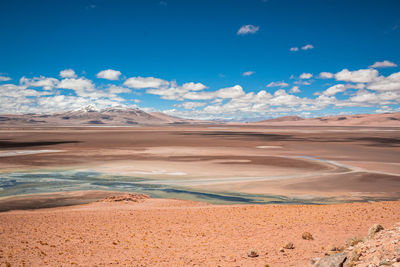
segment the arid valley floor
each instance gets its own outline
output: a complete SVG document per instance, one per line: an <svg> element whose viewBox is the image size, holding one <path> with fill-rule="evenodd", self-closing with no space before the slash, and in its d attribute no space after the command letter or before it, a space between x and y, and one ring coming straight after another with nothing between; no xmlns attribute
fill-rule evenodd
<svg viewBox="0 0 400 267"><path fill-rule="evenodd" d="M126 265L139 266L266 266L308 266L310 258L322 256L330 247L343 245L347 237L364 235L374 222L389 228L400 221L400 148L400 129L395 127L328 126L324 127L295 126L225 125L185 125L118 127L72 127L2 128L0 132L0 208L0 263L21 266L71 265L86 266ZM117 203L91 202L119 192L147 193L151 198L139 203ZM287 242L293 242L296 249L279 252L280 248ZM311 232L315 240L302 240L301 232ZM246 253L253 248L260 253L259 257L249 258Z"/></svg>

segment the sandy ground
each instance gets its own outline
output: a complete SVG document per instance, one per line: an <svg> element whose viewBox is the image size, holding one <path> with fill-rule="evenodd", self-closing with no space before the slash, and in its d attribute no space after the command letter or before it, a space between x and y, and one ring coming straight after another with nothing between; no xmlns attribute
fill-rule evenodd
<svg viewBox="0 0 400 267"><path fill-rule="evenodd" d="M352 199L361 199L365 196L400 199L400 128L346 127L280 127L220 125L208 126L195 126L133 127L129 128L72 128L0 129L0 172L47 170L94 170L105 173L129 175L155 179L167 184L177 184L202 190L282 195L301 197L332 197ZM129 266L266 266L307 266L311 258L320 257L333 246L341 246L349 236L365 236L369 227L377 222L388 228L400 221L400 202L383 202L325 205L310 205L220 206L182 200L150 199L140 203L96 203L47 209L0 212L0 264L15 266L96 266L124 265ZM107 196L110 192L72 192L55 195L23 196L10 199L2 199L0 204L8 209L72 205ZM294 243L295 249L280 252L281 247L290 242ZM307 231L313 235L314 241L303 240L300 235ZM250 258L246 255L252 248L258 251L259 257Z"/></svg>
<svg viewBox="0 0 400 267"><path fill-rule="evenodd" d="M197 202L167 199L148 199L141 203L93 203L84 205L35 210L0 212L0 262L1 266L39 266L226 266L300 266L308 266L311 258L320 257L334 246L343 246L347 237L365 236L369 227L378 222L388 228L400 221L400 202L359 203L311 206L301 205L216 206ZM281 247L292 241L295 248L280 252ZM306 231L311 233L315 240L303 240L301 236ZM253 249L257 250L259 257L249 258L246 254Z"/></svg>
<svg viewBox="0 0 400 267"><path fill-rule="evenodd" d="M313 196L331 196L355 198L365 196L400 198L400 128L348 127L281 127L245 125L206 126L180 126L108 128L68 128L0 129L0 172L46 169L96 170L100 172L163 180L167 184L175 184L213 191L231 191L247 193L286 195L303 198ZM50 150L58 153L45 153Z"/></svg>

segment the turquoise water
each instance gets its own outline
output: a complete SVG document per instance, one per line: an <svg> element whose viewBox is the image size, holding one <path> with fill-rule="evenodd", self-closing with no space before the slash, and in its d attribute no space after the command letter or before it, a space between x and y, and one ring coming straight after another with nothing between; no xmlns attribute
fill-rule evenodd
<svg viewBox="0 0 400 267"><path fill-rule="evenodd" d="M272 195L249 194L234 192L224 192L208 191L190 188L190 186L182 186L167 184L162 184L161 180L157 180L130 176L110 175L93 171L50 171L41 172L37 171L35 172L17 172L0 174L0 197L12 196L30 194L62 192L70 191L93 190L116 191L140 193L147 194L154 198L173 198L206 202L214 204L322 204L342 202L350 202L343 200L338 200L334 198L322 198L300 199ZM352 202L391 200L383 198L372 198L364 197Z"/></svg>
<svg viewBox="0 0 400 267"><path fill-rule="evenodd" d="M17 172L4 174L0 174L0 197L30 194L59 192L83 190L102 190L132 192L143 193L147 194L154 198L174 198L201 201L217 204L268 204L275 203L277 204L320 203L321 200L300 200L292 199L282 196L255 195L230 192L217 192L203 191L186 187L173 186L153 183L157 180L139 178L141 177L110 175L92 171L55 171L51 172Z"/></svg>

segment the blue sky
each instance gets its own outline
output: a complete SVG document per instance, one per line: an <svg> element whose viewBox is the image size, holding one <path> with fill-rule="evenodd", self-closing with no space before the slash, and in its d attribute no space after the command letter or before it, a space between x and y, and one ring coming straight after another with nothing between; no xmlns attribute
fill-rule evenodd
<svg viewBox="0 0 400 267"><path fill-rule="evenodd" d="M400 1L377 0L341 1L238 0L234 1L175 1L171 0L115 1L96 0L88 1L34 1L2 0L0 4L1 51L0 64L0 113L51 112L73 109L92 104L99 108L118 105L135 106L148 110L160 110L172 115L197 118L260 118L296 114L304 116L316 116L331 114L399 111L400 91Z"/></svg>

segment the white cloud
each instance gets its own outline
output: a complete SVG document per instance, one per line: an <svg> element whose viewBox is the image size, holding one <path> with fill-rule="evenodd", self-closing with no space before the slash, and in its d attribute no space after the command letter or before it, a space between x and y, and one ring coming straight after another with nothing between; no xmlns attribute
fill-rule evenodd
<svg viewBox="0 0 400 267"><path fill-rule="evenodd" d="M311 85L311 82L310 81L298 80L300 81L295 81L294 84L301 85Z"/></svg>
<svg viewBox="0 0 400 267"><path fill-rule="evenodd" d="M200 100L208 99L213 98L206 93L202 92L197 92L208 88L204 84L200 83L188 82L190 83L185 83L181 86L179 86L175 83L171 83L169 87L165 87L148 89L146 92L147 93L161 96L161 98L169 100L185 100L183 99Z"/></svg>
<svg viewBox="0 0 400 267"><path fill-rule="evenodd" d="M381 62L376 62L372 65L368 66L371 68L376 68L393 67L397 67L398 65L394 63L387 60L385 60Z"/></svg>
<svg viewBox="0 0 400 267"><path fill-rule="evenodd" d="M329 72L322 72L319 74L319 78L324 79L330 79L334 77L334 74Z"/></svg>
<svg viewBox="0 0 400 267"><path fill-rule="evenodd" d="M184 90L189 91L198 91L203 90L207 88L208 87L201 83L188 82L190 83L185 83L180 87Z"/></svg>
<svg viewBox="0 0 400 267"><path fill-rule="evenodd" d="M173 105L176 107L182 107L186 109L193 109L204 106L207 104L203 102L184 102L182 103Z"/></svg>
<svg viewBox="0 0 400 267"><path fill-rule="evenodd" d="M22 77L20 80L20 84L27 86L36 87L41 87L45 90L51 90L58 85L59 81L57 79L53 78L47 78L43 76L38 77L31 78Z"/></svg>
<svg viewBox="0 0 400 267"><path fill-rule="evenodd" d="M5 76L1 76L0 74L0 82L6 81L10 81L11 79L12 78Z"/></svg>
<svg viewBox="0 0 400 267"><path fill-rule="evenodd" d="M106 69L108 70L99 71L101 72L97 73L96 77L99 78L110 80L118 80L121 73L122 72L110 69Z"/></svg>
<svg viewBox="0 0 400 267"><path fill-rule="evenodd" d="M112 85L108 87L108 91L113 94L126 93L128 93L132 91L128 88L123 87L114 85Z"/></svg>
<svg viewBox="0 0 400 267"><path fill-rule="evenodd" d="M169 85L169 82L162 79L151 77L142 77L138 76L140 77L133 77L126 80L126 81L122 84L131 88L137 89L152 88L156 88L165 87Z"/></svg>
<svg viewBox="0 0 400 267"><path fill-rule="evenodd" d="M377 79L378 77L378 71L374 69L362 69L355 71L350 71L347 69L343 69L343 70L335 74L335 76L336 80L343 81L359 83L368 83L373 81Z"/></svg>
<svg viewBox="0 0 400 267"><path fill-rule="evenodd" d="M313 77L313 74L309 73L302 73L300 76L301 79L309 79Z"/></svg>
<svg viewBox="0 0 400 267"><path fill-rule="evenodd" d="M291 46L290 51L294 52L299 51L299 48L297 47L292 47Z"/></svg>
<svg viewBox="0 0 400 267"><path fill-rule="evenodd" d="M297 93L301 92L301 89L300 91L299 86L293 86L290 90L289 92L292 93Z"/></svg>
<svg viewBox="0 0 400 267"><path fill-rule="evenodd" d="M94 85L92 81L85 78L68 78L61 80L62 81L58 84L58 88L69 89L77 91L87 90L91 90L94 89Z"/></svg>
<svg viewBox="0 0 400 267"><path fill-rule="evenodd" d="M108 98L113 97L114 100L122 100L119 98L113 93L107 92L109 91L101 90L97 89L92 81L83 77L81 78L68 78L61 80L57 87L59 88L66 89L74 90L77 95L83 97L89 97L93 99L97 99L98 102L100 98Z"/></svg>
<svg viewBox="0 0 400 267"><path fill-rule="evenodd" d="M253 34L257 32L258 30L259 32L259 26L249 25L244 25L237 31L237 35L242 35Z"/></svg>
<svg viewBox="0 0 400 267"><path fill-rule="evenodd" d="M78 76L76 75L74 70L72 69L64 69L66 70L62 70L59 74L60 77L65 78L74 78Z"/></svg>
<svg viewBox="0 0 400 267"><path fill-rule="evenodd" d="M400 71L387 76L380 75L376 69L364 69L352 71L344 69L338 73L322 72L317 76L321 78L335 78L343 83L331 86L314 97L301 97L294 94L301 92L298 84L309 84L314 81L311 73L303 73L298 80L293 82L293 87L283 81L271 82L267 87L278 87L272 95L264 90L246 93L240 85L213 90L204 90L208 87L201 83L189 82L179 85L175 82L152 77L133 77L117 84L96 84L85 77L57 79L43 76L31 78L22 77L18 84L0 84L0 113L27 112L50 112L75 109L91 103L98 108L137 102L139 101L122 93L136 93L132 88L146 88L146 93L160 96L163 99L185 102L169 104L180 108L167 111L172 115L202 118L229 118L271 116L290 114L300 114L304 111L311 115L328 107L376 107L374 108L400 104ZM60 89L74 90L75 94L65 90ZM334 97L341 92L340 99ZM284 87L291 88L286 90L280 89ZM204 100L199 103L194 100ZM350 88L358 89L349 91Z"/></svg>
<svg viewBox="0 0 400 267"><path fill-rule="evenodd" d="M360 89L364 89L365 88L365 84L361 83L357 84L337 84L330 87L321 94L328 96L332 96L340 92L344 92L346 90L350 88Z"/></svg>
<svg viewBox="0 0 400 267"><path fill-rule="evenodd" d="M328 96L332 96L340 92L344 92L347 88L344 84L339 84L332 86L328 88L328 89L323 92L323 94Z"/></svg>
<svg viewBox="0 0 400 267"><path fill-rule="evenodd" d="M215 97L222 98L235 98L241 96L242 96L245 94L242 87L239 85L234 85L236 86L224 88L220 89L215 92Z"/></svg>
<svg viewBox="0 0 400 267"><path fill-rule="evenodd" d="M289 86L289 84L283 81L279 81L277 82L273 82L269 83L266 87L285 87Z"/></svg>
<svg viewBox="0 0 400 267"><path fill-rule="evenodd" d="M391 74L387 77L383 77L381 76L377 78L375 78L372 82L367 85L367 88L371 90L382 91L395 91L400 90L400 72L399 72Z"/></svg>
<svg viewBox="0 0 400 267"><path fill-rule="evenodd" d="M309 50L314 48L314 46L310 44L308 44L300 48L303 50Z"/></svg>
<svg viewBox="0 0 400 267"><path fill-rule="evenodd" d="M256 73L254 72L256 71L247 71L241 74L244 76L250 76Z"/></svg>

